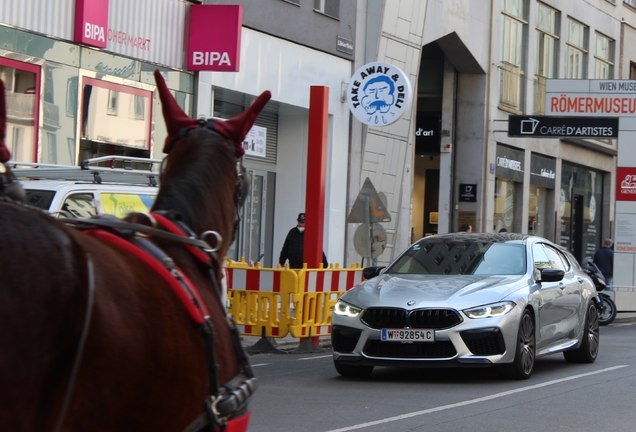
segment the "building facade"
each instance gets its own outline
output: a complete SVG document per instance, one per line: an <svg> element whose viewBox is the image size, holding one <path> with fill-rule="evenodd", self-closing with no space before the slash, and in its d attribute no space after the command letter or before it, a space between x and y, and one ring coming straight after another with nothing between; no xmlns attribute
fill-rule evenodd
<svg viewBox="0 0 636 432"><path fill-rule="evenodd" d="M286 234L305 207L307 182L310 86L329 88L329 122L323 246L329 261L343 266L365 258L354 238L363 224L347 220L367 180L374 186L391 220L380 222L377 241L383 246L373 262L387 264L411 242L423 236L457 230L462 223L470 223L475 231L492 232L502 230L541 235L570 249L580 259L591 254L613 230L617 139L512 137L508 133L509 115L544 115L546 84L549 79L636 79L636 11L631 0L418 0L190 0L102 0L92 3L108 5L106 11L76 32L79 0L28 0L5 2L0 6L0 75L7 85L9 108L8 144L16 161L75 165L89 156L118 155L160 158L165 131L154 89L153 70L161 69L182 108L192 116L228 118L243 110L261 91L272 90L273 98L259 118L244 161L252 176L252 191L245 207L238 238L229 257L275 266ZM236 71L188 71L185 39L193 5L242 5L240 68ZM416 96L400 120L386 127L366 126L352 116L346 104L346 89L354 72L367 63L378 61L396 65L409 77ZM222 24L211 18L209 28Z"/></svg>
<svg viewBox="0 0 636 432"><path fill-rule="evenodd" d="M387 236L386 250L377 258L378 263L388 263L410 242L423 236L457 230L462 223L471 223L474 231L495 232L503 228L509 231L541 235L566 247L579 259L592 255L603 237L611 235L614 216L614 193L617 140L601 138L520 138L507 135L509 115L541 115L545 113L545 82L549 79L632 79L636 52L630 43L636 23L636 11L629 1L587 0L570 1L500 0L477 2L461 0L430 0L419 2L389 0L380 5L368 1L366 15L377 14L376 25L367 27L364 36L370 49L357 63L379 60L397 64L412 76L418 94L410 118L404 118L403 124L384 128L361 128L359 146L360 159L351 161L350 197L354 194L365 179L370 178L378 191L384 193L393 220L385 225Z"/></svg>

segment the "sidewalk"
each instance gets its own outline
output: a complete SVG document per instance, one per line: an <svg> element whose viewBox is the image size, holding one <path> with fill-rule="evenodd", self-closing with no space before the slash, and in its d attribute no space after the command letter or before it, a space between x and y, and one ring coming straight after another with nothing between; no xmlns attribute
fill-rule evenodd
<svg viewBox="0 0 636 432"><path fill-rule="evenodd" d="M316 347L311 340L305 339L302 344L300 338L294 338L289 334L283 338L263 338L255 336L241 336L241 343L250 355L269 353L285 354L292 353L331 352L331 341L330 336L319 337L319 343L320 347Z"/></svg>
<svg viewBox="0 0 636 432"><path fill-rule="evenodd" d="M615 319L612 323L613 324L626 323L631 323L636 322L636 313L629 312L625 313L618 312Z"/></svg>

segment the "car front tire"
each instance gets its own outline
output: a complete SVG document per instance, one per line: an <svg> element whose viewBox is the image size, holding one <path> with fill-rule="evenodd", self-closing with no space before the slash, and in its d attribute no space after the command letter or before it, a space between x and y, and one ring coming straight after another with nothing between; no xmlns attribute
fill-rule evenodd
<svg viewBox="0 0 636 432"><path fill-rule="evenodd" d="M372 372L375 366L349 364L344 363L334 360L334 365L337 371L341 376L346 377L364 377L369 376Z"/></svg>
<svg viewBox="0 0 636 432"><path fill-rule="evenodd" d="M535 328L534 321L530 310L525 310L521 318L518 331L515 355L514 361L509 364L502 365L501 370L504 376L510 379L523 380L530 378L534 368L536 357Z"/></svg>
<svg viewBox="0 0 636 432"><path fill-rule="evenodd" d="M596 359L598 355L600 342L600 338L598 310L595 304L591 303L588 306L585 320L585 327L582 341L579 347L573 350L566 351L563 353L566 361L570 363L593 363Z"/></svg>

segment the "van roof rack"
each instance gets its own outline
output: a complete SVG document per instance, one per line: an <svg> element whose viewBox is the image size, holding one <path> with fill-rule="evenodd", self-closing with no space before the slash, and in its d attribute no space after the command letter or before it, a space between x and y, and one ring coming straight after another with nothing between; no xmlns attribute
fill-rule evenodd
<svg viewBox="0 0 636 432"><path fill-rule="evenodd" d="M135 157L115 156L100 157L82 160L80 166L32 163L27 162L9 161L6 164L18 178L23 178L43 180L62 180L97 183L107 182L112 183L145 184L152 186L158 186L159 172L153 169L160 167L162 160ZM149 169L133 169L133 164L147 164ZM109 163L110 166L98 166L97 163Z"/></svg>

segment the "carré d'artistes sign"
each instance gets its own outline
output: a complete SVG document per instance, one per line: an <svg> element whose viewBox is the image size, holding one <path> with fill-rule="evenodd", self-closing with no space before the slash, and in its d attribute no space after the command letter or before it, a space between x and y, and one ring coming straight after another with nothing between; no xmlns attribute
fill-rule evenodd
<svg viewBox="0 0 636 432"><path fill-rule="evenodd" d="M358 120L365 124L376 127L387 126L397 121L404 113L409 106L412 98L412 87L407 75L396 66L382 62L371 62L358 69L351 78L347 90L347 98L349 109Z"/></svg>

